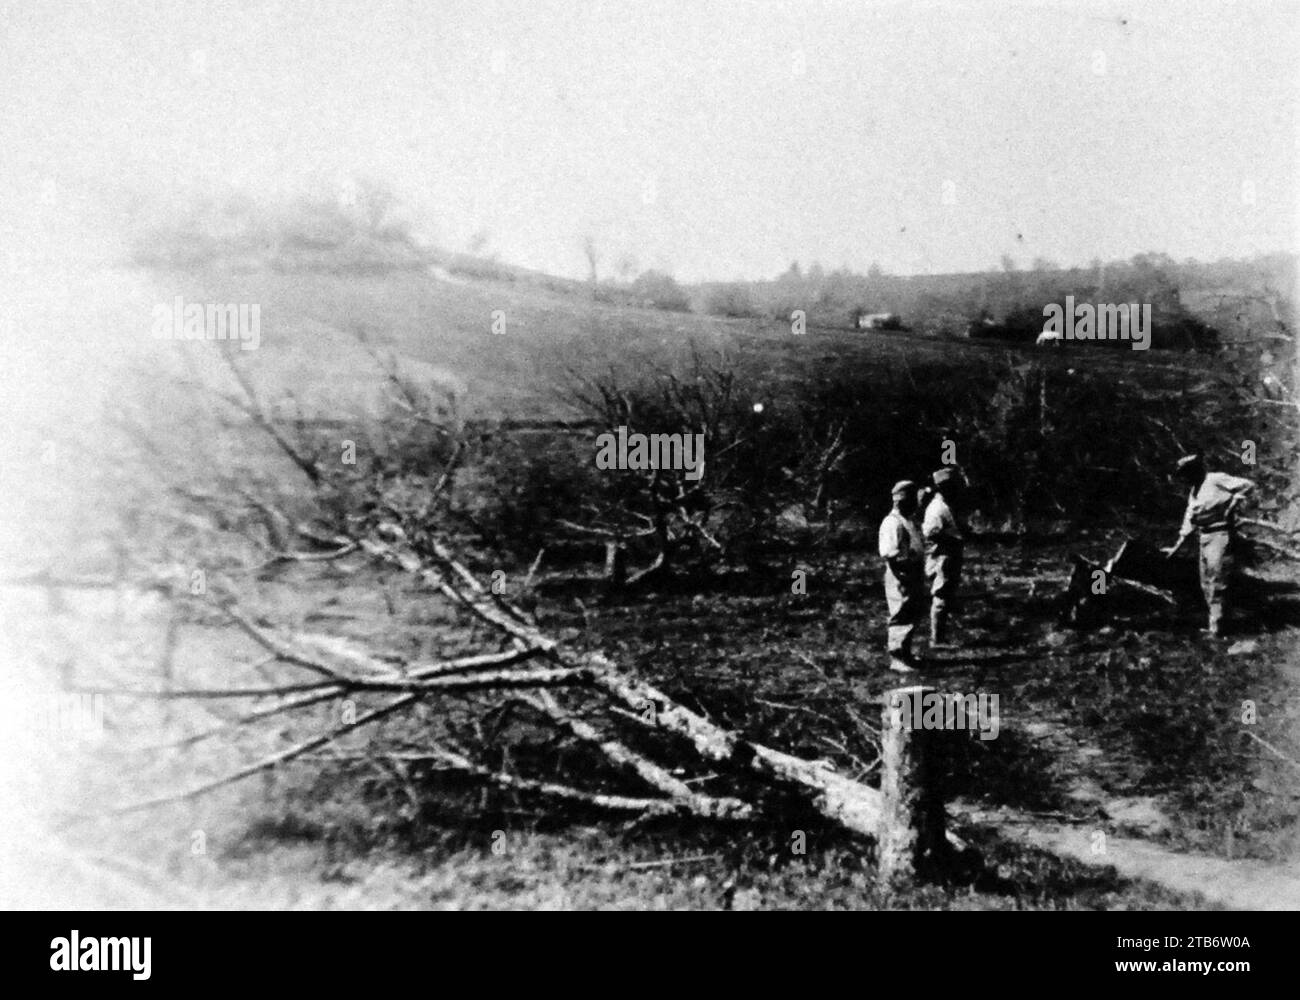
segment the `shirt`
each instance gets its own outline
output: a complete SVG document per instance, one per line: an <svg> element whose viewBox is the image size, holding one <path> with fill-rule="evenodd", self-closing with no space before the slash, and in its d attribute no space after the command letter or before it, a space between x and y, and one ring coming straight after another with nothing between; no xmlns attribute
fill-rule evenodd
<svg viewBox="0 0 1300 1000"><path fill-rule="evenodd" d="M923 552L920 533L914 521L903 516L898 510L894 509L885 517L880 526L878 541L881 558L901 560L906 563L920 563Z"/></svg>
<svg viewBox="0 0 1300 1000"><path fill-rule="evenodd" d="M1227 509L1234 499L1243 498L1254 489L1254 481L1220 472L1208 472L1199 488L1189 492L1188 501L1181 531L1182 536L1190 535L1194 530L1224 530L1229 527Z"/></svg>
<svg viewBox="0 0 1300 1000"><path fill-rule="evenodd" d="M962 531L951 509L941 495L936 495L927 506L923 520L922 531L928 550L932 554L943 554L960 550L963 539Z"/></svg>

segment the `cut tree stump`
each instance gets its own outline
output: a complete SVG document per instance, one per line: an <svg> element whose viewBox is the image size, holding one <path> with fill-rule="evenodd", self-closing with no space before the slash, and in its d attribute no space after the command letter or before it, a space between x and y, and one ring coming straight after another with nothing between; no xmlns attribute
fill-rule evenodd
<svg viewBox="0 0 1300 1000"><path fill-rule="evenodd" d="M882 878L889 881L906 881L933 870L945 845L945 818L944 805L937 786L936 743L944 733L912 728L913 705L935 690L922 685L887 690L882 707L881 792L881 812L877 842L878 866Z"/></svg>
<svg viewBox="0 0 1300 1000"><path fill-rule="evenodd" d="M1111 599L1111 590L1115 588L1141 592L1179 611L1191 609L1204 610L1204 600L1200 591L1198 571L1195 560L1187 558L1166 558L1160 551L1145 543L1128 538L1107 562L1102 563L1072 553L1072 571L1062 602L1062 621L1076 625L1094 624L1101 620Z"/></svg>
<svg viewBox="0 0 1300 1000"><path fill-rule="evenodd" d="M622 588L627 582L626 546L620 542L614 541L607 541L605 562L604 579L609 588Z"/></svg>

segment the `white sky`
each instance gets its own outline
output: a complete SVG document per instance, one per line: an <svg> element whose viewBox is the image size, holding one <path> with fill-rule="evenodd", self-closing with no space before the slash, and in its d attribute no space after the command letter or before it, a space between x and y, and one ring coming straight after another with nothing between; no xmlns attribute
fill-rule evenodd
<svg viewBox="0 0 1300 1000"><path fill-rule="evenodd" d="M897 273L994 267L1001 254L1071 263L1153 250L1208 259L1293 248L1297 242L1297 3L902 4L579 0L501 3L253 0L0 2L0 209L28 212L54 179L59 198L111 200L126 191L173 194L234 184L269 193L299 190L353 172L384 180L423 209L440 241L458 249L480 228L504 259L564 274L583 274L582 236L593 233L608 265L626 252L688 278L772 277L795 260L864 269L874 260Z"/></svg>

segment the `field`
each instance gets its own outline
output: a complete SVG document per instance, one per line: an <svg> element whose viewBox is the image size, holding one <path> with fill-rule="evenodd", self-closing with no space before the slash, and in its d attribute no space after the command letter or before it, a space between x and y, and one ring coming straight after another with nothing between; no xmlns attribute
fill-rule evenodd
<svg viewBox="0 0 1300 1000"><path fill-rule="evenodd" d="M1109 618L1090 628L1067 627L1060 619L1072 552L1104 561L1128 535L1165 545L1176 533L1179 498L1136 497L1119 519L985 517L969 553L960 649L939 656L923 679L947 691L997 693L1002 723L996 740L961 740L943 780L951 824L968 849L946 880L901 890L876 883L870 849L808 816L738 827L677 819L616 820L592 809L542 807L532 798L450 782L416 758L423 716L390 721L273 771L187 801L111 819L64 819L59 849L30 847L47 868L50 897L171 905L303 907L916 908L1145 908L1300 905L1294 873L1300 805L1300 590L1286 565L1259 558L1251 568L1252 597L1225 642L1200 637L1195 619L1131 590L1112 599ZM386 420L386 369L439 390L460 421L589 419L563 391L574 374L671 362L688 347L724 358L769 417L793 406L808 381L851 373L864 391L911 378L939 400L971 392L969 371L1047 371L1046 379L1092 378L1145 395L1175 394L1215 376L1212 360L1169 352L1054 350L813 326L800 337L782 323L609 306L516 283L448 281L417 273L381 276L243 274L155 272L160 300L261 302L261 347L246 358L264 400L333 448ZM482 576L500 569L542 629L581 649L597 649L724 727L870 783L877 765L869 732L894 677L883 669L884 604L873 530L885 508L879 494L838 481L831 523L786 510L790 531L699 573L664 576L612 599L601 583L598 543L555 545L541 564L477 540L466 557ZM16 610L39 668L149 680L163 661L179 687L230 687L257 682L256 647L219 615L93 590L67 590L42 624L36 595ZM473 637L415 581L356 554L325 562L264 566L237 579L240 595L267 618L350 639L375 653L452 655ZM122 756L117 741L180 731L213 718L203 706L108 699L109 738L58 761L52 781L69 783L61 803L88 812L215 775L268 749L191 747L176 755ZM151 350L190 352L152 367L191 381L154 390L178 409L169 462L197 483L212 469L230 470L225 486L260 490L305 517L311 498L292 465L211 396L195 391L221 371L207 344L153 344ZM504 718L489 743L524 758L547 742L533 725ZM247 564L247 547L221 533L201 535L209 566ZM84 549L52 561L64 575L109 572L111 560ZM305 712L272 736L290 740L324 719ZM142 550L158 554L174 541L146 522ZM806 594L791 593L791 573L807 573ZM193 550L170 555L181 568L194 565ZM921 457L905 473L923 475L932 459ZM802 831L807 852L790 848Z"/></svg>

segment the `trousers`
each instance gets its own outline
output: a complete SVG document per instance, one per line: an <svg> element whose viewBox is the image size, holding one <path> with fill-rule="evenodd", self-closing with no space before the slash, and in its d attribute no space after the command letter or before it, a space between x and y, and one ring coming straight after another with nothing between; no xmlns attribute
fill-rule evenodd
<svg viewBox="0 0 1300 1000"><path fill-rule="evenodd" d="M1215 627L1222 618L1227 604L1230 579L1234 568L1231 531L1225 530L1200 533L1199 569L1202 591L1208 607L1211 628Z"/></svg>
<svg viewBox="0 0 1300 1000"><path fill-rule="evenodd" d="M885 572L884 588L889 612L887 646L889 654L909 654L913 632L923 613L924 592L920 569L900 579L888 566Z"/></svg>
<svg viewBox="0 0 1300 1000"><path fill-rule="evenodd" d="M943 609L949 607L960 583L963 555L959 552L946 554L932 554L926 558L926 573L930 580L930 592L936 607Z"/></svg>

